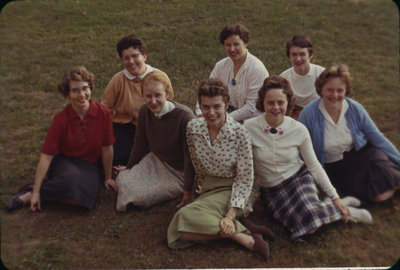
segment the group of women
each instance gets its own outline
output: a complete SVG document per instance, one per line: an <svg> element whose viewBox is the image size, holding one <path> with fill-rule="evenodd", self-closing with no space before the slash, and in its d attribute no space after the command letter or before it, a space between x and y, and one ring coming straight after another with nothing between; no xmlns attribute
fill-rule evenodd
<svg viewBox="0 0 400 270"><path fill-rule="evenodd" d="M302 108L298 121L289 116L295 107L295 96L290 82L282 76L270 76L262 62L248 52L249 32L243 25L235 24L224 27L220 34L220 41L228 56L217 63L209 78L202 82L198 90L198 103L194 115L189 108L173 100L173 91L170 81L165 73L146 64L147 49L142 39L135 35L126 36L118 42L117 49L125 68L111 79L104 93L102 105L90 99L94 84L93 74L83 67L72 68L63 77L58 89L71 102L54 118L43 146L33 185L26 185L7 201L7 210L14 210L28 204L33 211L40 209L42 200L56 200L90 209L94 207L101 179L106 187L118 190L117 210L124 212L129 205L145 207L183 196L168 229L168 247L173 248L187 247L195 243L223 238L232 239L265 259L269 258L269 244L264 238L274 238L274 234L265 226L253 224L248 217L259 192L265 209L288 229L293 240L301 240L301 236L315 232L320 226L339 220L372 223L372 217L368 210L357 207L390 198L400 187L400 153L379 131L363 107L349 97L352 91L351 77L345 65L331 65L318 76L315 82L317 97Z"/></svg>

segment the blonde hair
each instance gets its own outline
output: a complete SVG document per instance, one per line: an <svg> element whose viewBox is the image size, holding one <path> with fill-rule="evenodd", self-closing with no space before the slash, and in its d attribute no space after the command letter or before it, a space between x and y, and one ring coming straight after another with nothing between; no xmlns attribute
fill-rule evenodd
<svg viewBox="0 0 400 270"><path fill-rule="evenodd" d="M143 96L143 91L144 85L145 85L151 82L154 82L163 84L167 99L173 99L174 96L172 86L170 81L168 77L162 72L155 72L153 71L149 73L143 78L142 94Z"/></svg>

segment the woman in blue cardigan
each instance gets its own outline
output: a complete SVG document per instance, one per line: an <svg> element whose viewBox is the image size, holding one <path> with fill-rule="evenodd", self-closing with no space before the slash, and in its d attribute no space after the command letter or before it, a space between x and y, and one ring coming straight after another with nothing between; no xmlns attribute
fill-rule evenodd
<svg viewBox="0 0 400 270"><path fill-rule="evenodd" d="M344 197L350 195L360 199L363 203L384 201L392 196L400 187L400 154L396 148L378 129L362 105L348 97L352 92L352 79L346 65L333 64L320 74L315 83L317 93L321 97L307 105L301 113L299 119L309 130L316 156L324 167L332 183Z"/></svg>

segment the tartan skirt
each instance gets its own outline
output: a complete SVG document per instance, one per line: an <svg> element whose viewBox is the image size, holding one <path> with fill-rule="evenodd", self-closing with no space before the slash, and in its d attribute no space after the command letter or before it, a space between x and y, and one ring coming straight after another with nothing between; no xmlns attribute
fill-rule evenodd
<svg viewBox="0 0 400 270"><path fill-rule="evenodd" d="M221 220L226 214L228 210L232 191L233 178L227 178L208 176L201 181L202 193L195 201L179 209L173 218L169 226L167 235L168 239L168 246L173 249L184 248L195 244L195 242L179 240L181 232L187 232L210 235L217 235L220 231L219 225ZM251 210L251 206L254 202L257 196L256 189L253 188L247 203L247 207L238 211L237 218L247 216ZM235 221L236 233L243 232L247 230L236 218Z"/></svg>
<svg viewBox="0 0 400 270"><path fill-rule="evenodd" d="M341 219L343 215L336 207L331 200L321 201L318 196L318 190L314 179L304 165L292 176L281 183L273 187L261 187L260 190L261 199L267 211L272 212L274 218L281 222L291 233L291 238L295 239L325 224L328 224Z"/></svg>
<svg viewBox="0 0 400 270"><path fill-rule="evenodd" d="M353 149L349 152L344 153L343 159L337 162L325 164L325 169L332 183L343 196L353 196L358 198L364 205L373 200L376 196L400 186L400 167L391 161L385 153L379 149L369 144L357 151Z"/></svg>

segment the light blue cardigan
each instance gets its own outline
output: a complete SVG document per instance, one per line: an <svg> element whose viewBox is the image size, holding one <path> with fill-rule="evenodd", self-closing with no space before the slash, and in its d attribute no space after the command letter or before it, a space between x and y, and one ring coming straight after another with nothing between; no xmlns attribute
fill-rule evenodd
<svg viewBox="0 0 400 270"><path fill-rule="evenodd" d="M351 132L356 151L365 146L367 142L371 143L374 146L386 153L394 163L400 165L400 156L399 152L393 144L380 132L364 108L361 104L349 98L345 98L349 106L345 114L346 119ZM315 153L323 167L325 161L324 156L324 117L319 108L319 104L322 98L318 98L309 103L302 111L298 120L306 126L310 133Z"/></svg>

